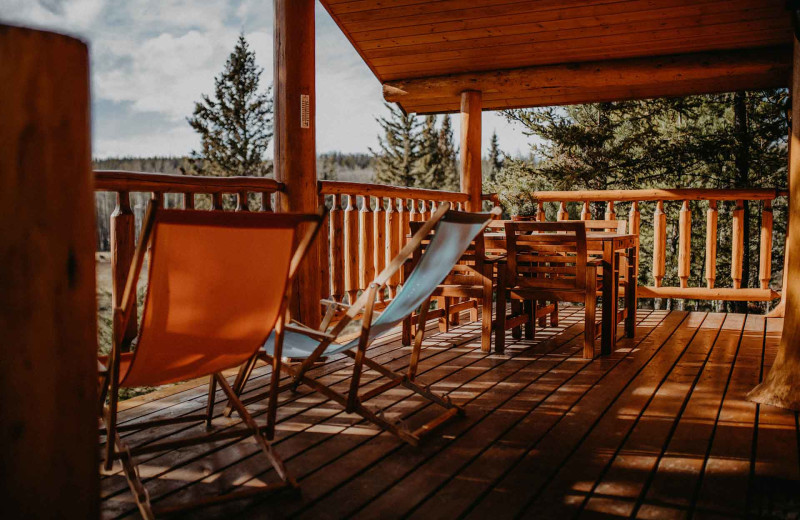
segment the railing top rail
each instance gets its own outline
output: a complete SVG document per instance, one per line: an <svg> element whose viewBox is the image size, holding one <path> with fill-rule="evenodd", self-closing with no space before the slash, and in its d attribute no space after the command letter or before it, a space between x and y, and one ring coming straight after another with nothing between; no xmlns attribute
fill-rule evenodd
<svg viewBox="0 0 800 520"><path fill-rule="evenodd" d="M114 170L94 170L95 191L114 191L145 192L149 191L164 192L233 193L241 191L268 192L274 192L283 190L283 184L269 178L240 176L234 177L220 177L180 175Z"/></svg>
<svg viewBox="0 0 800 520"><path fill-rule="evenodd" d="M326 195L365 195L378 197L443 201L454 202L467 202L469 198L468 194L456 192L382 185L341 181L319 181L319 193Z"/></svg>
<svg viewBox="0 0 800 520"><path fill-rule="evenodd" d="M677 188L675 189L644 189L622 190L592 190L570 191L552 191L532 192L535 199L542 202L563 202L607 201L622 202L629 201L702 200L732 201L737 200L771 200L777 197L787 195L788 191L768 188L724 189L698 188ZM484 194L483 199L492 200L495 194Z"/></svg>

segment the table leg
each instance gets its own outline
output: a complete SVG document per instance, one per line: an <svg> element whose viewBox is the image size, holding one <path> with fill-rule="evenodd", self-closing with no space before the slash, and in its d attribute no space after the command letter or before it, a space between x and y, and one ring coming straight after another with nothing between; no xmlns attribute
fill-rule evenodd
<svg viewBox="0 0 800 520"><path fill-rule="evenodd" d="M636 270L637 256L637 247L630 247L627 252L627 270L628 284L626 288L626 297L625 306L627 311L626 316L625 329L626 337L631 338L635 337L635 330L638 301L637 293L638 287L638 282Z"/></svg>
<svg viewBox="0 0 800 520"><path fill-rule="evenodd" d="M616 290L617 286L616 279L617 273L616 256L613 245L613 241L603 241L603 255L602 272L603 276L602 299L601 351L601 355L608 355L613 351L616 336L617 314L617 297Z"/></svg>

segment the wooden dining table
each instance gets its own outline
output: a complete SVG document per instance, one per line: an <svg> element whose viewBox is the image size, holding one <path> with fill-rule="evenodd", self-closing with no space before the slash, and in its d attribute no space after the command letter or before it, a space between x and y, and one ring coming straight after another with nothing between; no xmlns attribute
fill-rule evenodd
<svg viewBox="0 0 800 520"><path fill-rule="evenodd" d="M607 355L613 351L616 340L619 317L619 275L621 257L625 257L627 262L625 267L628 271L628 282L625 293L625 337L634 337L636 320L637 293L637 271L639 248L639 239L638 235L607 231L589 231L586 233L588 253L592 256L601 256L602 268L601 355ZM505 232L488 232L484 234L486 253L504 254L506 250Z"/></svg>

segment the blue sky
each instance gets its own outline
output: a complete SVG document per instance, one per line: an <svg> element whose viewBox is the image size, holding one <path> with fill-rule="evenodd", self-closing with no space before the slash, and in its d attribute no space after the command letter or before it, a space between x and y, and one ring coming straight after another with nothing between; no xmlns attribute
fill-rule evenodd
<svg viewBox="0 0 800 520"><path fill-rule="evenodd" d="M222 69L240 31L244 31L264 71L262 81L268 85L272 79L272 0L0 0L0 21L56 30L82 37L90 43L92 63L93 115L93 152L96 157L123 156L184 155L199 146L198 137L185 121L200 94L212 92L213 79ZM317 151L366 152L377 145L378 126L374 117L385 114L380 85L321 5L317 4ZM498 114L485 112L483 122L483 141L486 149L492 131L497 130L501 146L508 154L527 153L529 138ZM455 136L459 135L458 121L455 117Z"/></svg>

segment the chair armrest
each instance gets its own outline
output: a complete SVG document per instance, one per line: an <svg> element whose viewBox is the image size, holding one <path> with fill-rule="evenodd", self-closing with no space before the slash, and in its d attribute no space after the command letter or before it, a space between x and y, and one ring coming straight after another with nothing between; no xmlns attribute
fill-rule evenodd
<svg viewBox="0 0 800 520"><path fill-rule="evenodd" d="M286 330L302 334L315 339L324 340L328 339L332 340L336 337L327 333L312 329L297 323L290 323L285 326Z"/></svg>
<svg viewBox="0 0 800 520"><path fill-rule="evenodd" d="M333 300L327 299L321 299L320 302L321 304L329 306L333 306L341 308L346 310L350 308L350 305L345 303L339 302Z"/></svg>
<svg viewBox="0 0 800 520"><path fill-rule="evenodd" d="M505 262L507 259L507 255L494 255L490 256L486 256L483 260L487 263L494 263Z"/></svg>

